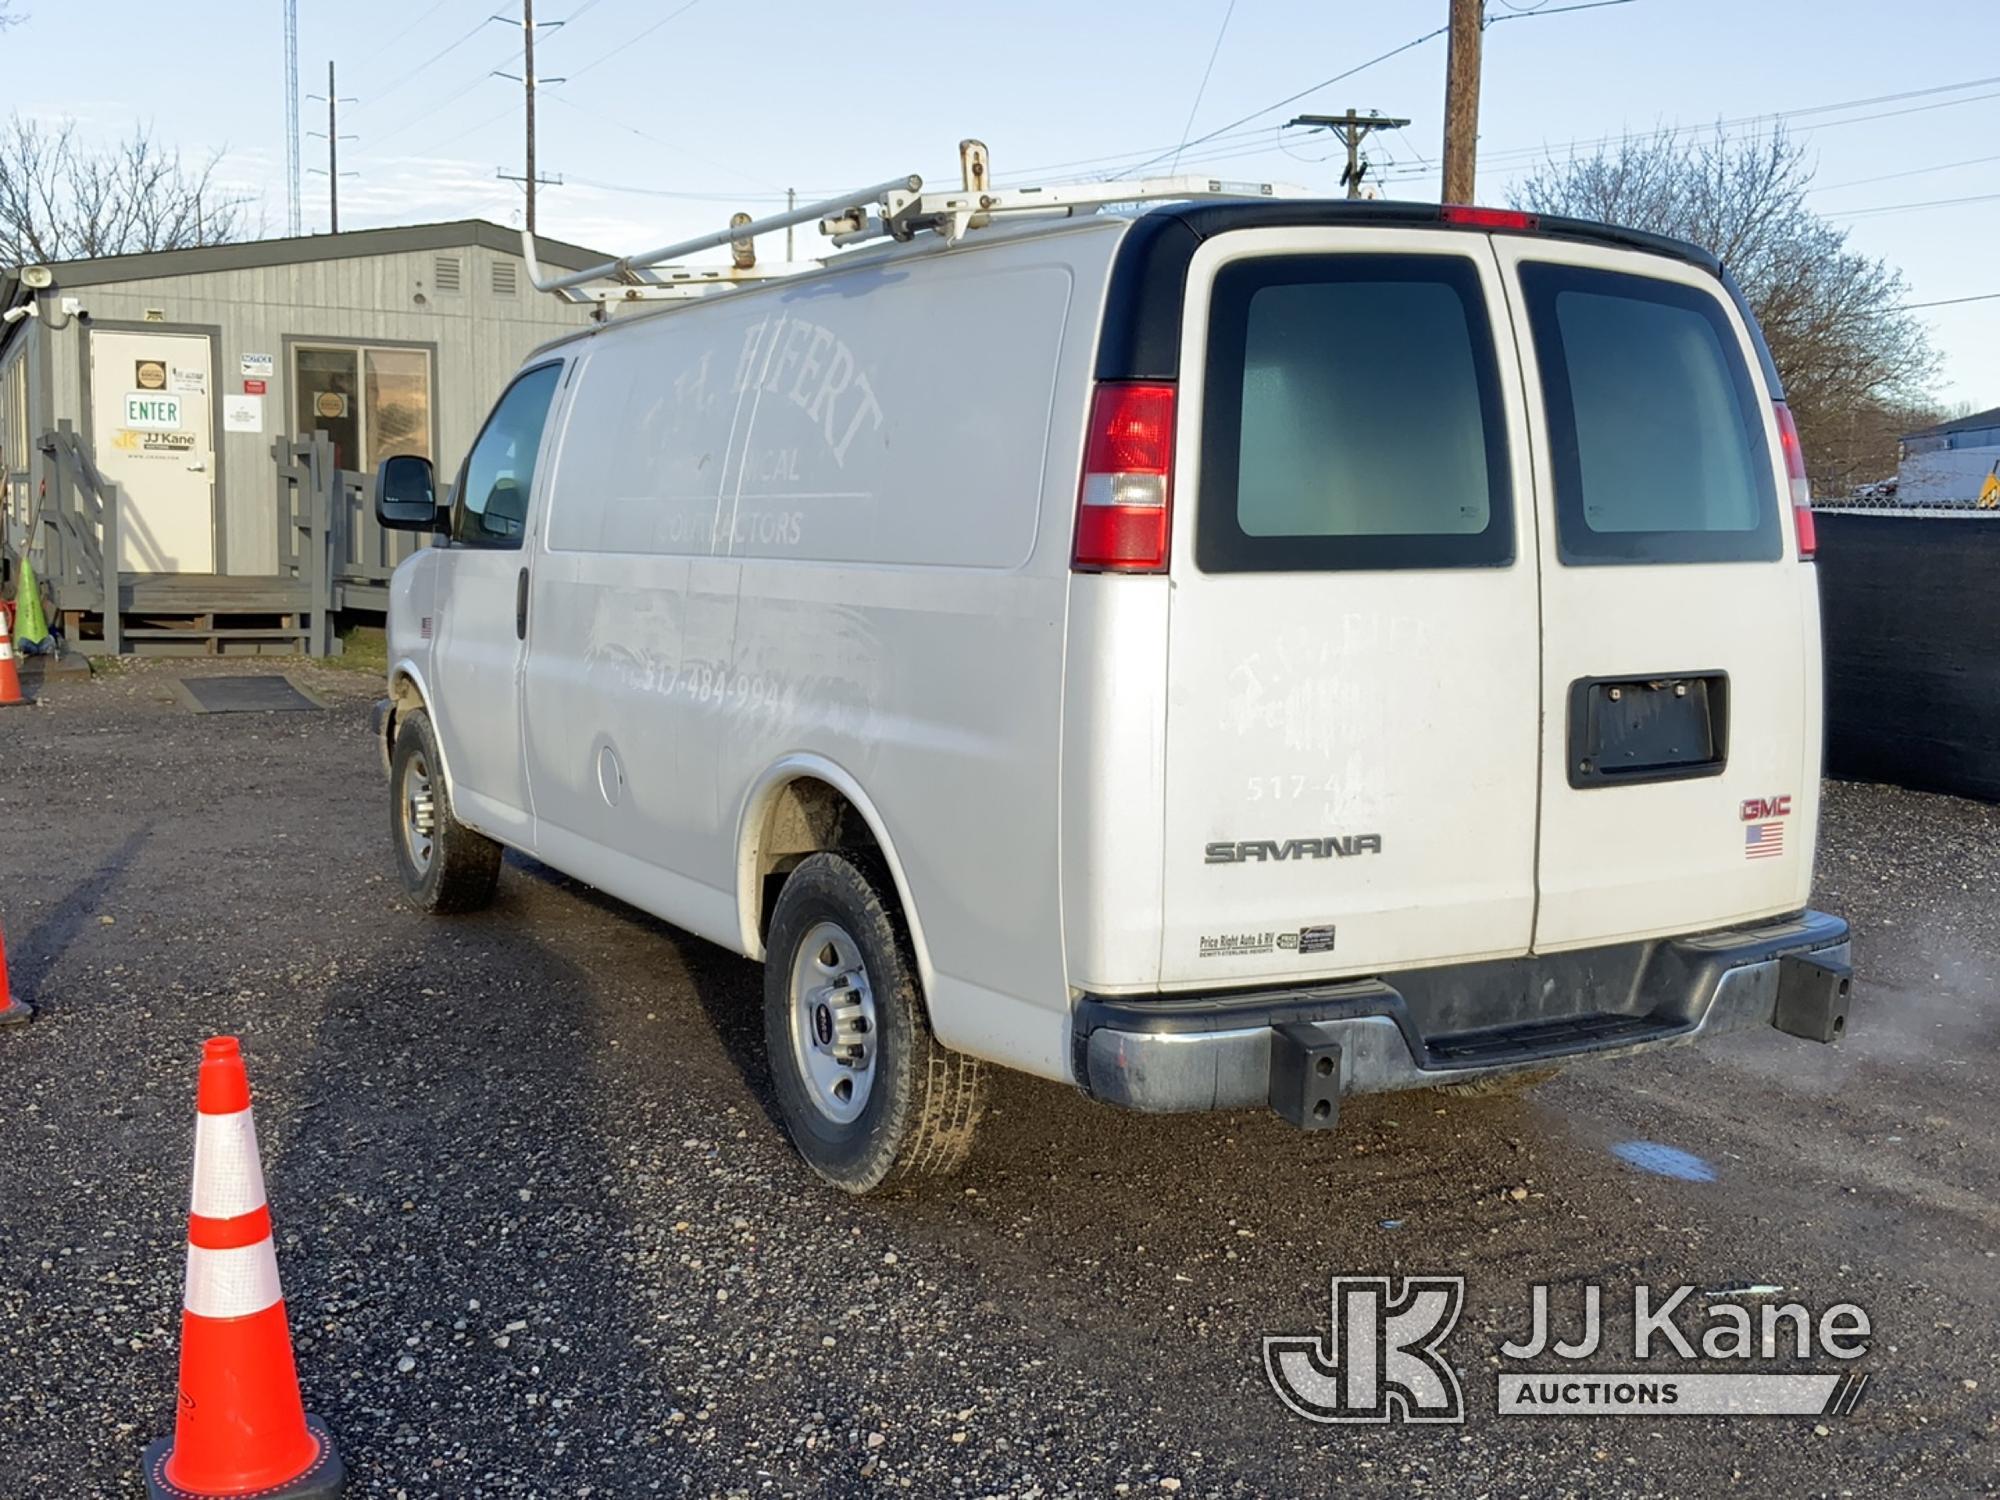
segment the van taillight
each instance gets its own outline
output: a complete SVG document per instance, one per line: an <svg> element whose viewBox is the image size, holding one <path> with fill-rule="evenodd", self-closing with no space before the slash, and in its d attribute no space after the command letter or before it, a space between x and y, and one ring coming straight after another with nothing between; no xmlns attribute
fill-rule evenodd
<svg viewBox="0 0 2000 1500"><path fill-rule="evenodd" d="M1794 513L1798 552L1800 560L1812 560L1816 551L1816 532L1802 447L1794 420L1785 401L1774 402L1775 415Z"/></svg>
<svg viewBox="0 0 2000 1500"><path fill-rule="evenodd" d="M1128 572L1160 572L1166 569L1170 520L1171 464L1175 410L1174 385L1104 381L1094 391L1078 502L1073 561L1076 568Z"/></svg>

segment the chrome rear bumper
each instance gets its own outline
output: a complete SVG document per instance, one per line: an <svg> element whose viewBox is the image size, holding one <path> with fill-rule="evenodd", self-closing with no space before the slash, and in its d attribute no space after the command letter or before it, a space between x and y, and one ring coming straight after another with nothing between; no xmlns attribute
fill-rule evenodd
<svg viewBox="0 0 2000 1500"><path fill-rule="evenodd" d="M1791 1034L1831 1041L1844 1032L1850 991L1849 932L1844 920L1812 911L1759 926L1584 952L1457 966L1291 990L1131 999L1084 996L1073 1010L1073 1070L1086 1093L1105 1102L1152 1113L1270 1106L1312 1124L1313 1068L1298 1065L1304 1048L1329 1092L1336 1073L1339 1095L1404 1090L1541 1067L1577 1057L1617 1055L1774 1023Z"/></svg>

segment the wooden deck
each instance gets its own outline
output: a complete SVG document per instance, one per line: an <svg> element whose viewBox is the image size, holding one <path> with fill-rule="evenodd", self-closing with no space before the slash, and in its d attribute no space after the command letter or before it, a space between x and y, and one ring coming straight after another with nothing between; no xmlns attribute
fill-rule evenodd
<svg viewBox="0 0 2000 1500"><path fill-rule="evenodd" d="M297 580L270 576L122 572L119 577L120 634L132 652L144 655L285 654L304 651L309 633L304 621L310 602L307 588Z"/></svg>

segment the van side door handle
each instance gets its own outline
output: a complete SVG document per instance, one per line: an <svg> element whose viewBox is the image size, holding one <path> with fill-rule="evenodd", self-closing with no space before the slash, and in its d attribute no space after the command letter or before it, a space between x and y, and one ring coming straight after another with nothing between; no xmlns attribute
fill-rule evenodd
<svg viewBox="0 0 2000 1500"><path fill-rule="evenodd" d="M517 639L524 641L526 636L529 587L529 570L524 566L519 571L517 577L515 620Z"/></svg>

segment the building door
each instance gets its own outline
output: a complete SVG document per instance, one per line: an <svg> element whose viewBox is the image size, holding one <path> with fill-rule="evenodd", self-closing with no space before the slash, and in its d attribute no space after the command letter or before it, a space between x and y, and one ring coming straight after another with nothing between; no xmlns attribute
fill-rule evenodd
<svg viewBox="0 0 2000 1500"><path fill-rule="evenodd" d="M120 487L121 503L116 552L118 570L127 572L215 573L216 569L215 470L211 344L202 334L92 329L89 344L93 444L100 472Z"/></svg>

